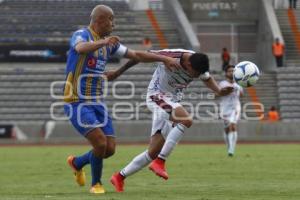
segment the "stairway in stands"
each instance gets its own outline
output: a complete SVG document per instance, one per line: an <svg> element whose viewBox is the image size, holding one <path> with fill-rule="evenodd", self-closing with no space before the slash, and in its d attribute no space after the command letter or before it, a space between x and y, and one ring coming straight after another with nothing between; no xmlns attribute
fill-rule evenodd
<svg viewBox="0 0 300 200"><path fill-rule="evenodd" d="M277 82L277 77L275 72L265 72L267 73L262 73L259 80L255 86L254 87L256 91L256 94L260 103L262 104L264 108L264 112L265 116L264 119L268 118L267 117L268 112L271 106L276 106L274 107L278 108L278 103ZM251 102L251 98L246 88L244 92L244 96L242 99L243 104L248 103L246 102ZM247 113L252 117L256 115L258 115L254 112L252 113ZM254 107L249 106L248 109L255 109Z"/></svg>
<svg viewBox="0 0 300 200"><path fill-rule="evenodd" d="M153 12L159 25L162 32L163 32L164 36L166 39L168 44L168 48L185 48L185 46L180 38L176 25L167 11L163 10L153 10ZM137 26L141 27L142 35L145 37L149 37L151 40L153 44L153 48L151 49L161 49L155 31L152 26L147 16L146 11L135 11L136 20Z"/></svg>
<svg viewBox="0 0 300 200"><path fill-rule="evenodd" d="M297 45L296 44L294 35L291 29L290 23L289 22L288 11L285 9L278 9L280 10L276 10L276 13L279 24L285 41L286 49L286 67L300 67L300 49L297 49ZM300 29L300 10L294 10L294 11L296 18L299 31Z"/></svg>

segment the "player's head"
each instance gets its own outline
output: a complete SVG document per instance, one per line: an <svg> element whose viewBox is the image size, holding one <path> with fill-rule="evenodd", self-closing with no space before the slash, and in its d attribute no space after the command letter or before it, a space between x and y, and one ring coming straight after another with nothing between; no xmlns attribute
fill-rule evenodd
<svg viewBox="0 0 300 200"><path fill-rule="evenodd" d="M100 35L102 37L110 35L111 31L112 32L114 25L114 15L113 11L110 7L103 5L97 5L92 11L90 17L91 18L90 25L96 33Z"/></svg>
<svg viewBox="0 0 300 200"><path fill-rule="evenodd" d="M196 78L197 77L198 77L202 74L209 71L209 60L206 54L200 53L193 53L188 59L188 64L186 65L190 66L188 68L190 72L191 75Z"/></svg>
<svg viewBox="0 0 300 200"><path fill-rule="evenodd" d="M236 66L231 65L227 65L225 68L225 74L226 78L227 78L231 80L233 80L233 76L234 68Z"/></svg>

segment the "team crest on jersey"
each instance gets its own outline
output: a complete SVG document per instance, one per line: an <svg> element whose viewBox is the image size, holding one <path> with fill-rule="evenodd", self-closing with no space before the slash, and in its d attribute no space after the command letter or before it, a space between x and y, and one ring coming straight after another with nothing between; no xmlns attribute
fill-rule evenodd
<svg viewBox="0 0 300 200"><path fill-rule="evenodd" d="M97 61L94 57L90 57L87 61L87 66L90 68L95 68L96 66Z"/></svg>

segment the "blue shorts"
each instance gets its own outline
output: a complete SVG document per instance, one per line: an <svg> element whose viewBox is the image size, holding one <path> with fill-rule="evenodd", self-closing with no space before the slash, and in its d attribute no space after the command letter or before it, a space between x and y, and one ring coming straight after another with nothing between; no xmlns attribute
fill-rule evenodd
<svg viewBox="0 0 300 200"><path fill-rule="evenodd" d="M112 123L112 120L108 113L108 111L105 104L103 103L70 103L72 104L68 104L64 105L64 109L65 113L69 118L72 124L81 135L85 136L91 131L96 128L101 128L101 129L107 137L108 136L114 136L114 131Z"/></svg>

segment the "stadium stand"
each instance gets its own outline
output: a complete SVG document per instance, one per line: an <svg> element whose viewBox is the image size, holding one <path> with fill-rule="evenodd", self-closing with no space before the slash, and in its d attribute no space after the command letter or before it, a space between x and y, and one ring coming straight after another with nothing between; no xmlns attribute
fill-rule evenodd
<svg viewBox="0 0 300 200"><path fill-rule="evenodd" d="M201 44L201 51L206 52L209 56L211 61L212 69L219 72L221 69L222 63L220 58L222 49L226 47L229 51L231 55L231 63L236 63L241 60L247 60L255 62L256 60L256 50L258 26L256 22L257 19L251 15L248 11L242 16L239 12L239 7L236 8L233 3L228 3L224 9L222 2L198 1L191 1L191 4L186 4L185 1L180 1L182 6L196 33ZM255 7L255 2L252 6L252 2L248 2L248 8L252 8Z"/></svg>
<svg viewBox="0 0 300 200"><path fill-rule="evenodd" d="M300 121L300 95L299 91L300 81L299 83L300 71L299 67L300 65L300 38L299 34L300 22L300 10L291 10L286 8L276 9L277 20L278 19L285 43L286 48L285 61L285 68L279 68L277 72L277 81L281 117L283 121Z"/></svg>
<svg viewBox="0 0 300 200"><path fill-rule="evenodd" d="M300 11L298 10L277 9L276 11L277 17L284 39L286 48L285 65L287 67L295 67L300 66L300 55L299 57L300 51L300 38L299 33L294 33L294 31L298 31L293 29L294 26L299 31L300 25Z"/></svg>
<svg viewBox="0 0 300 200"><path fill-rule="evenodd" d="M298 67L290 67L286 68L282 68L278 70L277 76L278 82L277 81L279 97L280 111L282 120L287 121L300 121L300 94L299 90L300 84L300 68Z"/></svg>
<svg viewBox="0 0 300 200"><path fill-rule="evenodd" d="M155 16L158 21L160 28L163 33L163 37L167 40L168 46L164 47L167 48L181 48L185 47L180 38L175 22L171 20L171 16L165 11L167 10L154 10L153 12ZM153 44L153 48L151 49L159 49L163 48L159 45L159 43L157 39L157 34L153 28L145 11L135 11L137 25L141 28L143 36L148 37L152 40Z"/></svg>
<svg viewBox="0 0 300 200"><path fill-rule="evenodd" d="M68 46L69 39L73 31L86 26L89 19L90 12L95 5L100 4L105 4L111 6L115 11L116 19L115 34L121 37L124 44L140 44L142 40L140 29L133 23L135 18L133 13L129 11L128 5L124 0L102 1L91 1L69 0L62 1L50 0L31 0L27 1L17 0L5 0L0 5L0 19L1 21L0 30L2 34L0 39L1 49L0 47L1 61L29 61L33 62L40 61L66 61L66 53ZM15 50L45 50L44 54L39 56L35 56L31 59L28 58L28 53L26 58L15 55Z"/></svg>
<svg viewBox="0 0 300 200"><path fill-rule="evenodd" d="M53 81L64 81L64 64L45 64L41 67L37 64L25 64L20 68L11 64L6 67L0 67L0 81L1 85L0 92L1 99L0 104L1 115L0 118L2 122L21 121L38 121L43 122L51 119L50 112L50 107L52 103L61 101L61 99L56 99L50 96L50 86ZM155 69L151 64L137 65L135 69L129 70L126 74L118 79L119 82L109 83L108 88L108 94L106 101L110 110L115 106L119 109L122 108L128 110L128 104L137 105L142 105L133 110L119 112L114 114L118 119L128 117L138 112L138 116L134 120L147 120L151 118L151 115L144 104L146 89L152 76L152 74ZM191 102L194 108L199 103L201 109L195 113L202 117L209 117L207 110L213 113L219 112L215 106L218 105L218 99L214 100L215 96L200 82L195 80L187 90L184 100L189 105ZM260 99L267 110L271 105L277 105L276 89L276 78L274 73L269 73L262 76L260 82L256 87L259 96L264 98ZM52 92L57 95L63 95L59 83ZM222 74L217 73L213 74L217 81L224 79ZM55 110L55 116L63 116L63 109ZM246 91L243 101L245 103L251 101ZM133 85L128 85L127 81L131 81ZM112 92L113 87L116 88L114 95ZM110 68L118 67L116 65L111 65ZM115 99L116 94L122 97ZM219 119L216 116L212 119ZM126 96L130 96L129 100Z"/></svg>

